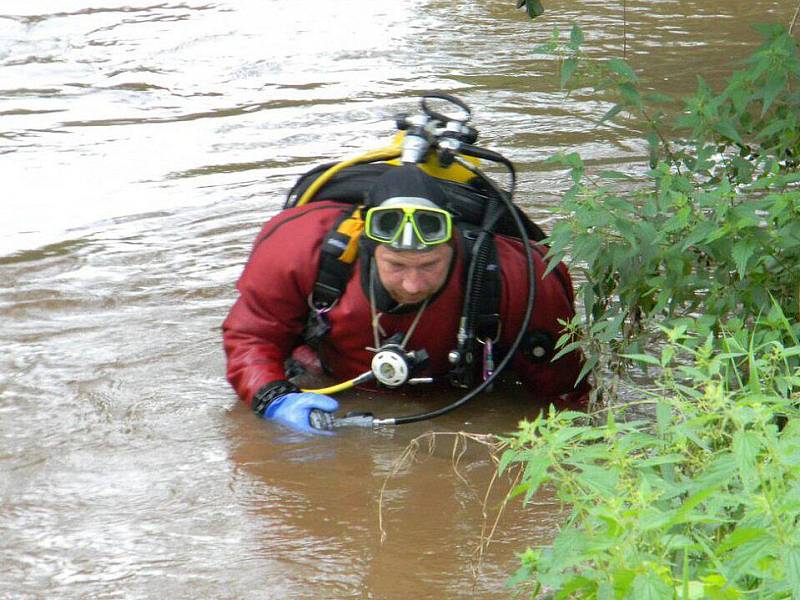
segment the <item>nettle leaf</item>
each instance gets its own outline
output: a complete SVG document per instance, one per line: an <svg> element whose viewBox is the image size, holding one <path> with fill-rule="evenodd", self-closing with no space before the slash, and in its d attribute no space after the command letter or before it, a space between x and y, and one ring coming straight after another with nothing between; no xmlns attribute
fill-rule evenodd
<svg viewBox="0 0 800 600"><path fill-rule="evenodd" d="M714 130L726 138L735 142L742 144L744 144L736 127L731 121L720 121L714 125Z"/></svg>
<svg viewBox="0 0 800 600"><path fill-rule="evenodd" d="M641 106L642 103L641 96L637 88L630 83L626 83L619 84L618 89L620 94L628 105Z"/></svg>
<svg viewBox="0 0 800 600"><path fill-rule="evenodd" d="M566 85L569 81L575 72L577 68L578 64L577 58L571 57L564 60L561 69L561 74L560 85L562 89L566 87Z"/></svg>
<svg viewBox="0 0 800 600"><path fill-rule="evenodd" d="M658 135L655 131L650 131L647 136L649 156L649 165L651 169L655 169L658 163L660 145L660 141Z"/></svg>
<svg viewBox="0 0 800 600"><path fill-rule="evenodd" d="M713 235L719 228L717 224L711 221L706 220L699 223L684 241L682 248L684 251L701 242L707 243Z"/></svg>
<svg viewBox="0 0 800 600"><path fill-rule="evenodd" d="M728 572L740 575L757 572L761 570L759 565L765 558L777 556L780 551L780 547L776 539L771 535L766 534L762 535L758 535L746 541L742 541L737 545L732 547L731 551L727 554L725 562Z"/></svg>
<svg viewBox="0 0 800 600"><path fill-rule="evenodd" d="M772 105L777 97L786 87L787 81L785 75L781 74L769 78L762 90L763 99L763 104L761 116L763 117Z"/></svg>
<svg viewBox="0 0 800 600"><path fill-rule="evenodd" d="M598 176L607 179L617 179L634 180L635 178L625 173L619 171L613 170L603 170L598 173Z"/></svg>
<svg viewBox="0 0 800 600"><path fill-rule="evenodd" d="M499 464L497 468L498 474L502 475L506 468L513 462L517 462L519 459L519 453L513 450L505 450L502 455Z"/></svg>
<svg viewBox="0 0 800 600"><path fill-rule="evenodd" d="M584 41L584 35L582 30L578 24L574 23L571 30L570 35L570 41L568 45L572 50L578 50Z"/></svg>
<svg viewBox="0 0 800 600"><path fill-rule="evenodd" d="M656 416L657 432L659 436L664 437L668 431L673 419L673 414L671 405L663 401L659 401L656 405Z"/></svg>
<svg viewBox="0 0 800 600"><path fill-rule="evenodd" d="M783 554L783 560L785 567L786 577L791 589L793 600L800 598L800 547L793 545L787 548Z"/></svg>
<svg viewBox="0 0 800 600"><path fill-rule="evenodd" d="M768 531L762 528L744 527L738 527L717 547L717 553L722 554L747 543L769 537Z"/></svg>
<svg viewBox="0 0 800 600"><path fill-rule="evenodd" d="M659 104L671 104L675 102L675 99L671 96L661 93L655 92L644 95L644 99L650 103Z"/></svg>
<svg viewBox="0 0 800 600"><path fill-rule="evenodd" d="M629 81L634 82L638 79L634 71L623 59L616 58L608 61L606 66L610 71L619 75Z"/></svg>
<svg viewBox="0 0 800 600"><path fill-rule="evenodd" d="M613 118L625 108L620 104L615 104L612 108L607 111L600 120L600 123L603 123Z"/></svg>
<svg viewBox="0 0 800 600"><path fill-rule="evenodd" d="M751 431L737 431L733 437L733 451L739 471L741 480L745 484L746 488L750 487L755 477L756 462L761 446L761 441L758 435Z"/></svg>
<svg viewBox="0 0 800 600"><path fill-rule="evenodd" d="M628 359L643 363L657 366L661 366L661 361L654 356L649 355L645 354L622 354L621 356Z"/></svg>
<svg viewBox="0 0 800 600"><path fill-rule="evenodd" d="M649 569L644 573L637 574L633 582L633 592L632 597L638 600L672 600L674 597L674 589L664 581L655 573Z"/></svg>
<svg viewBox="0 0 800 600"><path fill-rule="evenodd" d="M744 279L747 272L747 264L749 260L753 255L755 250L754 245L750 242L741 242L734 245L731 253L738 273L740 278Z"/></svg>
<svg viewBox="0 0 800 600"><path fill-rule="evenodd" d="M617 487L619 482L619 475L616 470L604 467L599 467L592 465L582 464L577 466L582 470L580 480L591 488L608 498L613 497L618 493Z"/></svg>
<svg viewBox="0 0 800 600"><path fill-rule="evenodd" d="M551 457L539 455L538 459L533 459L526 467L523 476L523 484L528 486L524 499L524 503L527 504L542 484L547 478L549 469L551 465Z"/></svg>

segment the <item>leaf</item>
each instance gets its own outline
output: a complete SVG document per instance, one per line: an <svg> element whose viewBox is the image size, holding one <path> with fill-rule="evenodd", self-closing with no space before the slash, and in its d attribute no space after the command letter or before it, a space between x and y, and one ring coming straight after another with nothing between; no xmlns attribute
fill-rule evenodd
<svg viewBox="0 0 800 600"><path fill-rule="evenodd" d="M640 362L657 366L662 365L659 359L653 356L645 354L623 354L622 357L626 358Z"/></svg>
<svg viewBox="0 0 800 600"><path fill-rule="evenodd" d="M637 81L637 76L630 66L623 60L618 58L608 60L607 67L610 71L619 75L631 82Z"/></svg>
<svg viewBox="0 0 800 600"><path fill-rule="evenodd" d="M577 67L577 59L573 57L570 57L563 62L561 69L561 77L560 82L561 88L565 88L567 83L571 78L575 71Z"/></svg>
<svg viewBox="0 0 800 600"><path fill-rule="evenodd" d="M720 121L714 125L714 130L726 138L735 142L742 144L744 144L740 136L738 131L731 121Z"/></svg>
<svg viewBox="0 0 800 600"><path fill-rule="evenodd" d="M800 548L796 545L791 545L783 552L783 560L785 567L786 578L792 592L792 600L800 600Z"/></svg>
<svg viewBox="0 0 800 600"><path fill-rule="evenodd" d="M674 98L668 95L660 93L651 93L644 95L644 99L651 103L662 104L670 104L675 102Z"/></svg>
<svg viewBox="0 0 800 600"><path fill-rule="evenodd" d="M548 470L551 464L551 458L543 456L538 460L535 458L531 459L526 466L523 478L523 485L527 486L523 503L527 504L531 498L539 489L542 484L547 478L548 474Z"/></svg>
<svg viewBox="0 0 800 600"><path fill-rule="evenodd" d="M686 461L686 457L681 454L670 454L666 455L662 455L644 459L638 460L635 465L637 469L640 469L667 464L677 464Z"/></svg>
<svg viewBox="0 0 800 600"><path fill-rule="evenodd" d="M686 250L692 246L701 243L707 243L710 239L719 228L716 223L706 220L698 224L685 240L682 246L682 250Z"/></svg>
<svg viewBox="0 0 800 600"><path fill-rule="evenodd" d="M617 487L619 480L618 474L615 470L591 465L582 464L577 466L582 470L580 477L580 481L607 498L612 498L616 496L618 492Z"/></svg>
<svg viewBox="0 0 800 600"><path fill-rule="evenodd" d="M658 134L654 131L650 131L647 136L648 147L649 151L649 165L651 169L655 169L658 163L660 144Z"/></svg>
<svg viewBox="0 0 800 600"><path fill-rule="evenodd" d="M581 28L577 23L573 23L573 25L570 34L570 41L568 45L571 49L577 51L580 47L584 41L584 36Z"/></svg>
<svg viewBox="0 0 800 600"><path fill-rule="evenodd" d="M627 104L639 107L642 103L641 97L639 91L630 83L626 83L619 84L618 89L620 94Z"/></svg>
<svg viewBox="0 0 800 600"><path fill-rule="evenodd" d="M656 406L656 416L657 432L659 436L664 437L667 433L672 422L673 416L671 407L667 402L659 401Z"/></svg>
<svg viewBox="0 0 800 600"><path fill-rule="evenodd" d="M749 542L762 538L766 538L768 534L767 530L762 528L742 527L738 527L717 547L717 553L722 554Z"/></svg>
<svg viewBox="0 0 800 600"><path fill-rule="evenodd" d="M611 119L622 111L625 108L620 104L615 104L612 108L607 111L600 120L600 124Z"/></svg>
<svg viewBox="0 0 800 600"><path fill-rule="evenodd" d="M787 80L784 74L780 74L769 78L762 90L763 99L763 104L761 116L764 116L778 95L786 88Z"/></svg>
<svg viewBox="0 0 800 600"><path fill-rule="evenodd" d="M527 12L528 16L532 19L542 15L544 11L543 5L542 5L540 0L527 0Z"/></svg>
<svg viewBox="0 0 800 600"><path fill-rule="evenodd" d="M654 573L649 569L644 573L637 574L634 580L632 597L638 600L673 600L673 589Z"/></svg>
<svg viewBox="0 0 800 600"><path fill-rule="evenodd" d="M717 487L709 487L687 498L671 520L668 523L666 527L670 527L676 525L686 522L691 522L693 509L715 493L717 492Z"/></svg>
<svg viewBox="0 0 800 600"><path fill-rule="evenodd" d="M502 475L506 468L513 462L515 462L519 455L516 451L512 450L505 450L502 455L497 468L498 474Z"/></svg>
<svg viewBox="0 0 800 600"><path fill-rule="evenodd" d="M740 474L743 480L751 477L755 468L756 459L761 447L761 441L756 433L749 431L738 431L734 434L732 443L733 451Z"/></svg>
<svg viewBox="0 0 800 600"><path fill-rule="evenodd" d="M607 179L618 179L633 180L634 178L622 172L614 170L603 170L598 173L599 177Z"/></svg>
<svg viewBox="0 0 800 600"><path fill-rule="evenodd" d="M747 264L755 249L752 243L746 242L738 243L733 246L732 253L732 257L735 263L737 271L741 279L745 279L747 272Z"/></svg>

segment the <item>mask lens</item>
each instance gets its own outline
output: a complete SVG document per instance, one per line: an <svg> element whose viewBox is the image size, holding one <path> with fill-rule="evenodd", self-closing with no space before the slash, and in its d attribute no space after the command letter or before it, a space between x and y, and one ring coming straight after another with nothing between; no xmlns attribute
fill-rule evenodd
<svg viewBox="0 0 800 600"><path fill-rule="evenodd" d="M403 210L386 210L374 211L371 218L371 234L373 237L388 241L393 239L404 217Z"/></svg>
<svg viewBox="0 0 800 600"><path fill-rule="evenodd" d="M442 214L430 211L417 210L414 215L415 222L419 233L423 241L428 243L441 241L446 235L446 227L445 218Z"/></svg>

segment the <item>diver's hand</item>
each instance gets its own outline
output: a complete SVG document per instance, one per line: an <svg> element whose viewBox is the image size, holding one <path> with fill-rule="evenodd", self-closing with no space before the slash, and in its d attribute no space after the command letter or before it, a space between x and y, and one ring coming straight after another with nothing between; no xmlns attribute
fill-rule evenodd
<svg viewBox="0 0 800 600"><path fill-rule="evenodd" d="M327 431L315 428L310 423L310 413L316 409L328 413L332 413L338 409L338 402L329 396L310 392L296 392L282 395L272 400L264 411L263 418L279 422L297 431L308 433L331 435L333 431Z"/></svg>

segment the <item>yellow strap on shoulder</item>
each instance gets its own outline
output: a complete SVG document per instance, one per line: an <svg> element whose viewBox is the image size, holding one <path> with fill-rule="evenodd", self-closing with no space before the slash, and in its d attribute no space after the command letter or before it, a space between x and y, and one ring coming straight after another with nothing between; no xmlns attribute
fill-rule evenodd
<svg viewBox="0 0 800 600"><path fill-rule="evenodd" d="M347 247L342 253L338 260L351 265L355 260L358 250L358 240L364 228L364 221L362 215L362 207L358 207L352 214L341 222L337 228L338 232L348 237Z"/></svg>

